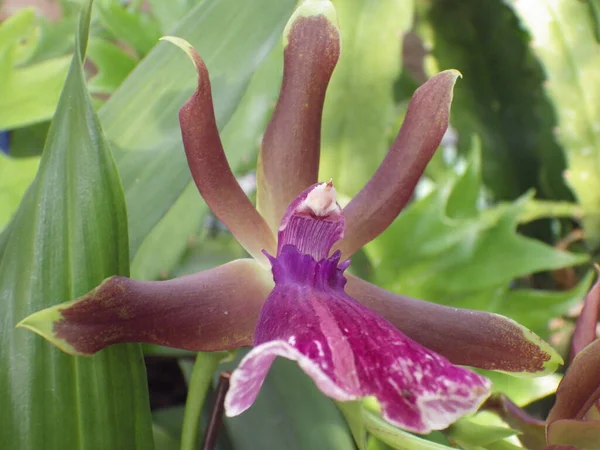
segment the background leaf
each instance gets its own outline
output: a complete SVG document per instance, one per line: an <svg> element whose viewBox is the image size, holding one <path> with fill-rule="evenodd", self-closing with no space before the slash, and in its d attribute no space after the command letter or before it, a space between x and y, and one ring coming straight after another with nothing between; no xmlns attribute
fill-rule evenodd
<svg viewBox="0 0 600 450"><path fill-rule="evenodd" d="M532 197L526 195L513 203L505 203L490 207L480 207L481 189L479 151L473 151L464 173L458 176L452 175L445 182L441 182L429 195L412 203L378 239L367 245L366 251L373 265L373 276L378 284L398 293L454 306L492 311L521 319L532 318L532 323L524 319L523 324L545 334L547 322L553 313L564 312L582 297L590 281L588 277L573 291L562 293L522 290L511 290L514 279L532 273L580 264L588 260L585 254L573 254L557 250L536 240L522 236L516 232L518 218ZM532 310L532 316L526 317L534 301L541 308ZM477 197L472 192L480 192Z"/></svg>
<svg viewBox="0 0 600 450"><path fill-rule="evenodd" d="M323 115L322 155L319 179L334 179L338 190L344 195L353 196L361 189L375 171L388 149L390 138L396 135L395 118L394 85L401 71L401 53L403 34L410 29L413 19L413 0L333 0L341 31L342 49L339 62L333 74L326 98Z"/></svg>
<svg viewBox="0 0 600 450"><path fill-rule="evenodd" d="M125 203L115 165L86 92L82 61L87 43L91 4L83 10L79 30L77 52L73 59L35 181L18 210L4 255L0 264L0 313L3 323L0 327L0 338L3 344L0 348L0 389L4 394L0 399L0 448L43 449L153 449L153 444L144 366L139 345L116 346L90 358L74 358L60 352L29 331L14 328L19 320L36 311L82 294L94 287L106 277L116 273L126 275L129 265Z"/></svg>
<svg viewBox="0 0 600 450"><path fill-rule="evenodd" d="M533 51L543 66L546 77L545 89L558 120L557 138L564 148L568 162L567 182L574 192L585 211L584 223L587 238L596 248L600 243L600 166L599 162L600 146L600 92L598 88L598 74L600 70L600 51L596 37L596 26L590 5L585 2L572 2L565 0L548 0L534 1L507 1L518 16L524 29L531 35Z"/></svg>

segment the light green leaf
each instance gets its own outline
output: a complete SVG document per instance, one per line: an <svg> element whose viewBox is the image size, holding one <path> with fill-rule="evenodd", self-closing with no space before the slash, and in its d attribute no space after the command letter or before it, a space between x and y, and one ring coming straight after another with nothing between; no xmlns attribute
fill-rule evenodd
<svg viewBox="0 0 600 450"><path fill-rule="evenodd" d="M15 49L15 55L14 64L20 64L26 61L32 54L36 47L39 36L35 24L36 20L34 8L24 8L19 10L0 23L0 53L11 47ZM12 66L2 67L2 70L10 70Z"/></svg>
<svg viewBox="0 0 600 450"><path fill-rule="evenodd" d="M143 57L154 47L161 35L160 27L156 19L145 12L139 11L130 11L118 2L110 1L99 2L97 6L98 16L101 23L112 35L116 39L124 42L137 52L138 56Z"/></svg>
<svg viewBox="0 0 600 450"><path fill-rule="evenodd" d="M596 36L596 27L590 6L585 2L562 0L534 0L512 1L506 2L511 5L525 30L531 35L533 51L541 63L547 79L544 87L558 119L557 138L562 145L567 156L568 168L565 179L576 195L585 212L584 223L587 238L595 246L600 245L600 90L598 86L598 75L600 71L600 53Z"/></svg>
<svg viewBox="0 0 600 450"><path fill-rule="evenodd" d="M17 209L22 197L34 178L39 162L39 158L35 157L31 158L13 159L0 153L0 231L2 231L9 221L13 214Z"/></svg>
<svg viewBox="0 0 600 450"><path fill-rule="evenodd" d="M0 448L31 449L128 449L151 450L153 446L148 397L142 353L138 345L116 346L90 358L74 358L59 351L28 330L14 328L17 322L32 313L85 293L113 273L127 275L129 265L125 203L116 168L86 90L82 62L87 42L91 3L82 12L76 51L48 138L37 176L15 216L5 253L0 263L0 341L0 391L4 393L0 398Z"/></svg>
<svg viewBox="0 0 600 450"><path fill-rule="evenodd" d="M480 447L486 447L490 444L503 440L505 438L513 436L519 433L519 431L504 427L492 426L479 424L467 418L463 418L452 425L445 431L449 442L457 444L466 450L471 450Z"/></svg>
<svg viewBox="0 0 600 450"><path fill-rule="evenodd" d="M149 0L152 14L160 24L163 35L172 35L171 31L176 24L195 6L202 0L170 0L168 3L163 0Z"/></svg>
<svg viewBox="0 0 600 450"><path fill-rule="evenodd" d="M389 445L394 449L399 450L450 450L451 447L431 441L407 432L391 425L382 419L379 415L372 412L363 407L363 421L369 433L376 437L383 442Z"/></svg>
<svg viewBox="0 0 600 450"><path fill-rule="evenodd" d="M353 196L361 189L375 171L388 149L391 137L398 131L393 128L395 116L394 85L401 72L401 53L403 34L411 29L413 17L413 0L333 0L341 30L342 48L339 62L334 72L327 93L323 116L322 142L323 146L320 171L320 179L334 178L337 190L346 195Z"/></svg>
<svg viewBox="0 0 600 450"><path fill-rule="evenodd" d="M54 113L70 61L70 57L60 57L24 67L13 68L0 85L0 130L7 130L43 121L49 119ZM2 62L2 66L8 62Z"/></svg>
<svg viewBox="0 0 600 450"><path fill-rule="evenodd" d="M522 407L555 393L562 376L558 374L550 374L542 377L534 378L518 378L504 373L475 369L479 373L491 380L493 385L493 393L503 393L513 402L518 406Z"/></svg>
<svg viewBox="0 0 600 450"><path fill-rule="evenodd" d="M93 93L106 94L110 94L116 90L134 68L137 63L134 58L116 45L103 39L97 38L92 38L89 44L88 57L94 64L99 72L88 82L88 89Z"/></svg>

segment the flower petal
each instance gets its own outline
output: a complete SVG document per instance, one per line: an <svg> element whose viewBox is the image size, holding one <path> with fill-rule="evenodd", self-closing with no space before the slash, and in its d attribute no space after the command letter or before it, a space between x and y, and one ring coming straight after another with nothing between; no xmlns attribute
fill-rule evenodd
<svg viewBox="0 0 600 450"><path fill-rule="evenodd" d="M396 139L385 158L370 181L350 202L344 209L346 220L346 237L334 247L342 251L343 258L348 258L355 252L383 232L397 216L409 200L416 185L423 171L439 145L448 125L450 107L453 95L453 87L460 73L455 70L446 70L433 77L416 90L410 102L406 116Z"/></svg>
<svg viewBox="0 0 600 450"><path fill-rule="evenodd" d="M598 450L600 441L600 421L586 421L565 419L561 419L551 423L549 423L547 431L547 440L549 444L558 445L571 445L576 450Z"/></svg>
<svg viewBox="0 0 600 450"><path fill-rule="evenodd" d="M142 342L195 351L214 351L231 349L251 344L259 311L272 285L267 276L267 272L253 260L246 259L235 261L200 273L166 281L138 281L123 277L110 277L96 289L78 299L43 310L24 319L18 326L31 329L67 353L78 355L90 355L109 345L126 342Z"/></svg>
<svg viewBox="0 0 600 450"><path fill-rule="evenodd" d="M348 275L347 293L359 302L379 314L412 339L447 358L455 364L467 365L490 370L496 370L523 376L539 376L553 372L562 364L562 359L551 346L530 331L506 317L490 313L449 307L410 298L392 293L354 276Z"/></svg>
<svg viewBox="0 0 600 450"><path fill-rule="evenodd" d="M392 325L355 301L343 292L345 280L338 266L340 253L317 263L311 256L300 254L294 246L286 246L273 264L276 285L261 311L255 337L255 347L242 361L231 377L231 386L225 404L228 416L240 414L252 404L275 357L280 356L298 361L299 365L325 394L339 401L349 401L368 396L375 396L381 405L383 417L393 424L414 432L426 433L434 429L442 429L463 415L475 410L489 394L490 382L476 373L453 365L442 357L426 349L397 331Z"/></svg>
<svg viewBox="0 0 600 450"><path fill-rule="evenodd" d="M283 81L278 102L264 136L257 171L257 201L259 209L273 230L277 230L285 210L298 194L317 181L320 152L320 136L322 111L326 89L340 52L339 32L336 23L335 11L330 1L316 0L307 0L298 8L288 23L284 35L285 40Z"/></svg>
<svg viewBox="0 0 600 450"><path fill-rule="evenodd" d="M556 401L547 418L547 423L550 424L556 420L567 419L576 419L581 420L600 398L600 339L590 344L577 354L558 387L556 395Z"/></svg>
<svg viewBox="0 0 600 450"><path fill-rule="evenodd" d="M201 195L215 215L226 225L238 241L254 258L264 261L263 249L275 251L275 238L264 219L257 211L236 180L227 161L220 138L214 114L209 76L206 66L193 47L182 39L172 37L162 38L168 40L184 50L193 62L198 72L198 85L194 94L181 109L179 115L183 141L189 166L194 180Z"/></svg>
<svg viewBox="0 0 600 450"><path fill-rule="evenodd" d="M584 304L583 308L578 318L572 340L570 355L571 360L585 347L597 338L597 329L600 313L600 278L587 295ZM596 268L600 275L600 268L598 265Z"/></svg>

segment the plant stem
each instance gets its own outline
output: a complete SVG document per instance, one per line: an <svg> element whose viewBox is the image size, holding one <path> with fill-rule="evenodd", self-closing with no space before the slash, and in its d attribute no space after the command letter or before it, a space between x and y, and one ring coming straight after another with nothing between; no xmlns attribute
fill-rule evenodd
<svg viewBox="0 0 600 450"><path fill-rule="evenodd" d="M202 446L202 450L214 450L215 445L222 419L224 408L224 400L229 388L231 372L221 372L216 391L214 403Z"/></svg>
<svg viewBox="0 0 600 450"><path fill-rule="evenodd" d="M188 393L185 408L183 422L181 442L181 450L196 450L200 428L199 423L202 410L207 393L211 385L213 375L218 365L220 358L220 354L204 353L198 353L194 365L188 388Z"/></svg>

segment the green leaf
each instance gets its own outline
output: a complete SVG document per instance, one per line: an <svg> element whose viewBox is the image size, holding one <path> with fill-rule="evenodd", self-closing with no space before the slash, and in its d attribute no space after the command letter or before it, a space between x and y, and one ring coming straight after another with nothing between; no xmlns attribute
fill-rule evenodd
<svg viewBox="0 0 600 450"><path fill-rule="evenodd" d="M363 421L368 431L374 436L394 449L399 450L450 450L451 447L428 440L412 434L393 426L382 419L379 415L372 412L363 407Z"/></svg>
<svg viewBox="0 0 600 450"><path fill-rule="evenodd" d="M420 31L427 47L431 48L431 55L425 62L430 75L444 69L458 68L464 77L455 89L451 122L458 132L460 149L466 149L473 132L482 138L483 162L483 178L496 199L515 199L532 188L555 198L568 199L570 195L563 181L564 157L553 136L554 119L543 91L543 74L532 55L527 36L510 8L502 0L474 1L451 0L443 1L428 0L422 10ZM532 17L542 17L539 13L533 12Z"/></svg>
<svg viewBox="0 0 600 450"><path fill-rule="evenodd" d="M533 289L507 289L499 291L493 302L493 311L508 316L520 323L525 324L530 330L543 337L547 336L549 331L548 326L550 320L554 318L564 316L574 307L581 304L591 285L594 275L593 271L589 271L574 288L564 291L549 291Z"/></svg>
<svg viewBox="0 0 600 450"><path fill-rule="evenodd" d="M519 235L516 231L518 219L531 197L525 196L515 202L482 209L476 208L477 196L463 194L465 190L480 192L481 186L464 180L478 178L473 175L479 172L479 155L475 150L471 156L464 174L439 184L433 192L409 206L389 228L376 240L367 246L366 250L374 266L374 275L379 284L393 291L408 295L454 306L495 311L505 302L512 280L532 273L576 265L586 261L587 255L568 253L554 249L538 241ZM462 199L462 203L450 202L454 198ZM470 198L471 204L464 203L465 198ZM558 302L568 300L558 296Z"/></svg>
<svg viewBox="0 0 600 450"><path fill-rule="evenodd" d="M62 353L29 331L15 328L16 323L33 312L83 294L114 273L127 275L129 262L125 203L115 165L86 90L82 62L87 42L91 4L87 4L81 16L76 50L49 135L36 179L24 199L15 217L4 256L0 264L0 339L3 344L0 348L0 390L4 393L0 398L0 447L24 449L153 449L152 434L144 365L139 345L116 346L91 358L74 358Z"/></svg>
<svg viewBox="0 0 600 450"><path fill-rule="evenodd" d="M568 170L565 177L568 184L574 192L585 211L584 224L587 239L595 246L600 245L600 165L597 158L600 153L600 92L597 81L597 74L600 69L600 57L596 35L596 25L589 5L583 2L537 0L507 1L513 8L525 30L531 35L533 52L538 57L546 75L545 90L558 118L557 139L562 145L567 156Z"/></svg>
<svg viewBox="0 0 600 450"><path fill-rule="evenodd" d="M107 1L99 2L97 6L98 16L101 23L112 35L116 39L124 42L137 52L138 56L143 57L154 47L161 35L160 27L157 21L147 13L140 11L129 11L125 6L121 6L119 2Z"/></svg>
<svg viewBox="0 0 600 450"><path fill-rule="evenodd" d="M108 41L98 38L92 38L89 43L88 58L93 62L99 72L89 81L88 86L90 92L102 94L111 94L119 87L135 66L136 62L134 58L116 45Z"/></svg>
<svg viewBox="0 0 600 450"><path fill-rule="evenodd" d="M171 29L193 8L202 0L173 0L166 2L163 0L149 0L152 14L159 23L163 34L168 35L172 35Z"/></svg>
<svg viewBox="0 0 600 450"><path fill-rule="evenodd" d="M160 43L143 60L98 113L107 136L115 148L115 155L125 190L128 208L131 252L133 256L146 237L177 200L191 180L183 149L178 121L178 111L194 91L196 82L194 68L180 51L167 43ZM173 34L188 41L200 52L210 72L217 122L221 130L225 127L236 108L253 74L276 41L281 40L281 32L294 7L294 0L259 0L241 3L236 0L205 0L185 17ZM226 148L230 161L234 161L248 150L243 148Z"/></svg>
<svg viewBox="0 0 600 450"><path fill-rule="evenodd" d="M388 149L390 139L398 130L393 128L395 116L394 85L401 72L401 53L403 34L411 30L413 15L413 0L382 0L378 1L358 0L334 0L341 31L342 49L339 62L333 74L327 93L323 115L322 140L322 154L320 172L320 179L334 178L338 190L345 195L353 196L362 188L375 171Z"/></svg>
<svg viewBox="0 0 600 450"><path fill-rule="evenodd" d="M237 417L224 419L224 424L234 448L238 450L272 449L305 450L321 449L336 450L346 450L354 448L353 439L333 401L323 395L316 387L311 379L301 371L295 362L278 358L272 367L254 405L243 414ZM241 353L236 361L224 367L236 367Z"/></svg>
<svg viewBox="0 0 600 450"><path fill-rule="evenodd" d="M518 406L522 407L555 393L562 376L557 374L550 374L542 377L534 378L519 378L503 373L478 369L474 369L479 373L491 380L493 385L492 392L505 394L508 398Z"/></svg>
<svg viewBox="0 0 600 450"><path fill-rule="evenodd" d="M37 45L37 34L35 24L35 15L32 9L24 9L0 25L0 130L7 130L49 119L54 112L66 75L70 59L69 57L60 57L25 66L21 64L31 56Z"/></svg>
<svg viewBox="0 0 600 450"><path fill-rule="evenodd" d="M458 444L462 448L469 450L479 447L486 447L490 444L503 440L505 438L513 436L519 433L519 431L504 427L482 425L472 421L468 418L463 418L455 423L446 430L446 434L449 441L454 444Z"/></svg>
<svg viewBox="0 0 600 450"><path fill-rule="evenodd" d="M35 49L38 41L38 34L35 25L36 18L34 8L23 8L10 16L0 24L0 52L4 52L7 48L14 47L15 51L15 64L20 64L27 60ZM10 70L12 66L4 66L1 70Z"/></svg>
<svg viewBox="0 0 600 450"><path fill-rule="evenodd" d="M39 162L39 158L35 157L31 158L16 159L8 157L0 152L0 231L2 231L9 221L13 214L17 209L26 190L31 183L36 173Z"/></svg>

